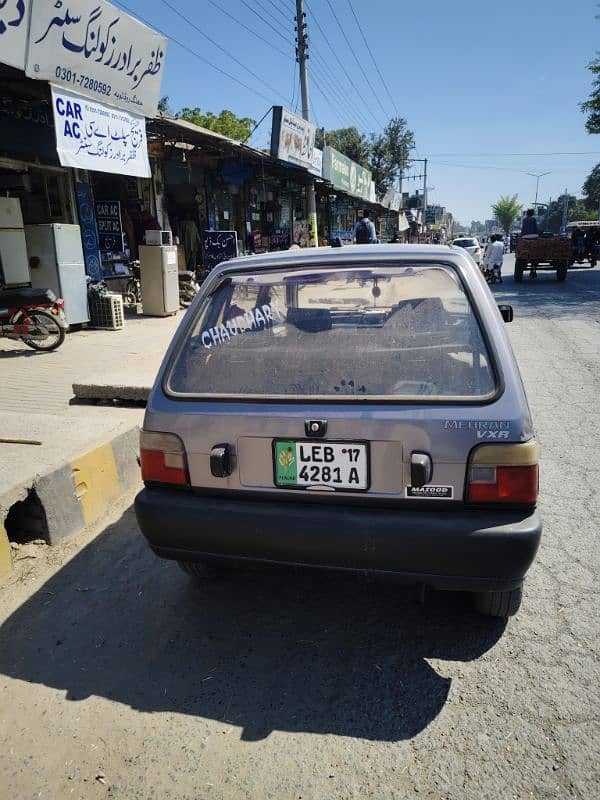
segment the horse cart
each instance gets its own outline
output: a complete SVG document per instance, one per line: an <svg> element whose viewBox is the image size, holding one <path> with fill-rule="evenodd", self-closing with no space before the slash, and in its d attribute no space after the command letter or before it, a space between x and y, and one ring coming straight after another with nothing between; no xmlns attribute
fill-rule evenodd
<svg viewBox="0 0 600 800"><path fill-rule="evenodd" d="M551 237L525 238L521 237L517 240L515 254L514 282L522 282L524 271L529 271L533 278L539 270L556 270L556 280L561 282L566 279L568 269L573 259L570 239L565 236L553 236Z"/></svg>

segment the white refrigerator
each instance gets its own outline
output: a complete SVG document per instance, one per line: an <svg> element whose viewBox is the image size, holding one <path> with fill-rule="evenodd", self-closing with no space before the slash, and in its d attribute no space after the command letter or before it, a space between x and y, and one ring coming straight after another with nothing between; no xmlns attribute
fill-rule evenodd
<svg viewBox="0 0 600 800"><path fill-rule="evenodd" d="M68 324L73 325L90 322L87 299L87 285L80 229L79 225L58 223L53 224L31 225L25 226L25 234L30 262L31 283L34 288L51 288L58 297L64 298L65 303L65 313Z"/></svg>
<svg viewBox="0 0 600 800"><path fill-rule="evenodd" d="M165 316L175 314L179 309L179 284L176 246L153 246L143 245L139 247L140 265L140 273L143 314L157 316Z"/></svg>
<svg viewBox="0 0 600 800"><path fill-rule="evenodd" d="M19 198L0 197L0 285L12 287L27 285L30 280L27 250L20 202Z"/></svg>

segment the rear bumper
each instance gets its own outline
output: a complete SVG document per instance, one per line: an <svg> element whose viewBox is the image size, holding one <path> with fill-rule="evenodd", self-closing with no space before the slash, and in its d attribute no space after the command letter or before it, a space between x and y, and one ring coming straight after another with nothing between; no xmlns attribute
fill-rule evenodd
<svg viewBox="0 0 600 800"><path fill-rule="evenodd" d="M161 557L189 561L216 557L374 572L392 573L414 583L424 583L439 588L466 590L508 590L520 585L537 551L542 527L537 511L417 510L355 507L203 496L165 489L145 488L134 501L138 523L154 552Z"/></svg>

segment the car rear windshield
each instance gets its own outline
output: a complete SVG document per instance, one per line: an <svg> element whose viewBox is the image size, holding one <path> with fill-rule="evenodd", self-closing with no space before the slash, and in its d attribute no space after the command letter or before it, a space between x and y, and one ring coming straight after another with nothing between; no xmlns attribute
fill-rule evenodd
<svg viewBox="0 0 600 800"><path fill-rule="evenodd" d="M487 398L495 392L495 376L477 317L455 271L447 266L427 265L340 269L328 268L257 271L226 276L195 309L195 317L173 359L167 382L168 392L180 396L346 398Z"/></svg>
<svg viewBox="0 0 600 800"><path fill-rule="evenodd" d="M454 244L463 248L472 247L476 246L477 242L473 239L467 238L465 239L458 239L454 241Z"/></svg>

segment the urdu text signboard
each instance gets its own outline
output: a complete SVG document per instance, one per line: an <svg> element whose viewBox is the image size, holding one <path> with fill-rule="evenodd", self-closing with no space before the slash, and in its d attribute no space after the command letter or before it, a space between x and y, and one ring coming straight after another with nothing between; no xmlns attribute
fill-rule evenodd
<svg viewBox="0 0 600 800"><path fill-rule="evenodd" d="M310 171L314 171L313 160L314 156L316 127L310 122L280 106L273 106L273 122L271 140L271 157L303 167Z"/></svg>
<svg viewBox="0 0 600 800"><path fill-rule="evenodd" d="M0 0L0 62L21 70L25 69L28 27L32 0Z"/></svg>
<svg viewBox="0 0 600 800"><path fill-rule="evenodd" d="M166 48L166 39L137 20L103 0L79 0L69 3L52 0L28 0L32 5L26 73L29 77L53 82L80 94L138 114L153 117L156 113L160 93Z"/></svg>
<svg viewBox="0 0 600 800"><path fill-rule="evenodd" d="M203 266L209 271L223 261L229 260L237 257L238 253L237 244L237 235L236 231L202 231Z"/></svg>
<svg viewBox="0 0 600 800"><path fill-rule="evenodd" d="M148 156L145 123L144 117L104 105L56 87L52 86L52 101L55 125L57 149L61 165L78 168L147 178L151 176Z"/></svg>
<svg viewBox="0 0 600 800"><path fill-rule="evenodd" d="M323 177L331 183L336 188L347 193L370 202L372 193L371 187L372 179L371 172L361 166L330 146L325 146L323 153Z"/></svg>

